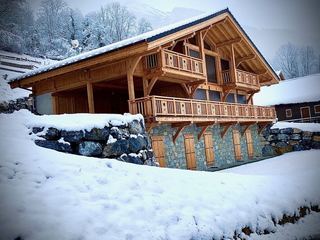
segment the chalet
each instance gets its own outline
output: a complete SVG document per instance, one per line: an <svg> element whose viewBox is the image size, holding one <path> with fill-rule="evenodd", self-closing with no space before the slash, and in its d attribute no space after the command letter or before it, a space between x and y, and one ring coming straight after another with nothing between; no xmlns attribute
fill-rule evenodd
<svg viewBox="0 0 320 240"><path fill-rule="evenodd" d="M279 121L300 122L320 122L320 95L319 91L320 87L320 74L314 74L312 75L295 78L282 81L279 84L264 88L258 93L254 97L254 102L262 105L269 106L274 106L276 111L277 117Z"/></svg>
<svg viewBox="0 0 320 240"><path fill-rule="evenodd" d="M92 113L123 113L142 114L152 141L154 152L161 166L168 167L207 170L213 167L236 164L240 161L247 161L261 157L261 146L258 133L276 118L274 107L253 106L252 96L262 87L278 83L279 78L247 35L229 10L226 9L212 14L208 14L153 31L70 58L49 66L29 72L11 81L11 88L32 88L39 113L52 114L87 112Z"/></svg>

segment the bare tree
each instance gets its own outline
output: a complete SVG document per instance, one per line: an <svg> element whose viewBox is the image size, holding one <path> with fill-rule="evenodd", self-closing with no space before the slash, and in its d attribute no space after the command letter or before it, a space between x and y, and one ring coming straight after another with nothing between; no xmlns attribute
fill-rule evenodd
<svg viewBox="0 0 320 240"><path fill-rule="evenodd" d="M137 33L140 34L147 32L152 30L152 26L151 26L150 22L148 22L145 18L141 18L139 21L137 28Z"/></svg>
<svg viewBox="0 0 320 240"><path fill-rule="evenodd" d="M299 55L299 56L300 76L304 76L309 75L315 72L314 70L316 66L317 62L316 56L312 47L308 46L300 48Z"/></svg>
<svg viewBox="0 0 320 240"><path fill-rule="evenodd" d="M278 68L282 70L287 78L294 78L299 76L298 62L299 60L299 51L293 44L289 43L288 44L281 46L277 52L275 62L275 64Z"/></svg>

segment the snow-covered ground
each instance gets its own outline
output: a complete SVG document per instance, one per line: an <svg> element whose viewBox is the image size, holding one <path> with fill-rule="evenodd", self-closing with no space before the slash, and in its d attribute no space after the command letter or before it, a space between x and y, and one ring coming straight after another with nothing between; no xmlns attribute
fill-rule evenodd
<svg viewBox="0 0 320 240"><path fill-rule="evenodd" d="M276 123L272 126L272 129L277 128L281 129L286 128L297 128L303 131L318 132L320 132L320 124L318 123L296 123L290 122L280 121Z"/></svg>
<svg viewBox="0 0 320 240"><path fill-rule="evenodd" d="M8 85L7 79L10 79L12 77L18 76L21 74L3 70L0 69L0 102L7 102L11 100L15 100L19 98L29 97L27 96L29 96L31 92L27 90L21 89L22 88L11 89L9 83ZM7 74L8 76L6 80L5 78L4 80L4 75Z"/></svg>
<svg viewBox="0 0 320 240"><path fill-rule="evenodd" d="M295 225L274 226L270 218L279 219L285 213L291 215L300 207L312 204L320 204L320 189L317 185L320 181L320 171L319 150L291 153L275 158L215 173L208 172L167 169L129 164L110 159L99 159L61 153L36 146L33 142L26 125L34 120L35 116L24 110L10 114L0 114L0 155L0 239L13 239L20 236L24 239L40 240L47 239L168 239L219 239L223 236L232 237L235 230L240 232L243 227L248 226L257 231L266 229L276 231L276 233L264 236L251 235L251 239L293 239L293 236L306 236L319 233L320 213L314 213L302 219Z"/></svg>

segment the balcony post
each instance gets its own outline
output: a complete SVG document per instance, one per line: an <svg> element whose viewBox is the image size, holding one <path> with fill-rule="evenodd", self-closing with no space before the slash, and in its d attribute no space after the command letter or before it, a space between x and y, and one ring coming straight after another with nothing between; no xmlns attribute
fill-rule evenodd
<svg viewBox="0 0 320 240"><path fill-rule="evenodd" d="M236 83L236 66L235 61L234 46L235 45L231 44L231 57L230 68L231 72L230 73L232 82L235 83Z"/></svg>

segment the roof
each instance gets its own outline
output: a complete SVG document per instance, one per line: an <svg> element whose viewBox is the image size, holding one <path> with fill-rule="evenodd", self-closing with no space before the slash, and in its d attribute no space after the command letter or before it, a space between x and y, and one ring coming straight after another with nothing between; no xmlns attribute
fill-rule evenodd
<svg viewBox="0 0 320 240"><path fill-rule="evenodd" d="M290 79L282 81L278 84L267 87L262 87L260 92L254 95L254 103L258 105L267 106L285 104L295 103L312 102L320 100L320 91L319 93L320 85L320 74L314 74L312 75Z"/></svg>
<svg viewBox="0 0 320 240"><path fill-rule="evenodd" d="M228 13L245 35L249 41L265 62L273 72L275 76L278 76L249 37L229 10L228 8L212 13L207 13L194 17L160 28L138 35L134 37L110 44L106 46L83 53L73 57L68 58L53 64L28 72L10 80L9 82L12 82L24 79L25 78L37 75L41 73L47 72L51 70L63 67L74 63L89 59L99 55L122 49L139 43L146 42L151 42L169 35L182 30L193 26L206 21L215 17L223 14Z"/></svg>

